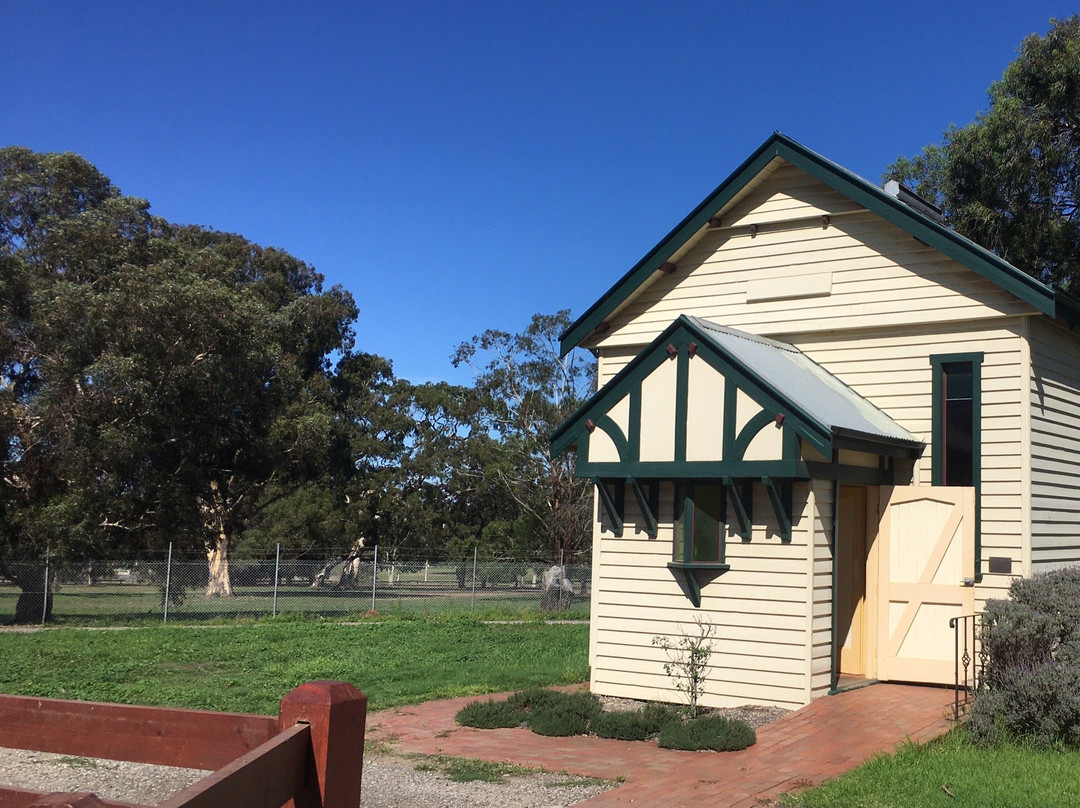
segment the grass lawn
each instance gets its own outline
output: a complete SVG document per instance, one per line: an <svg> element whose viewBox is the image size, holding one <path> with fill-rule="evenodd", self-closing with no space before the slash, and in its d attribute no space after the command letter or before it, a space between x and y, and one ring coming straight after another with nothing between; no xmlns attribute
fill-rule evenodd
<svg viewBox="0 0 1080 808"><path fill-rule="evenodd" d="M349 681L367 694L371 711L438 698L512 690L529 686L579 682L588 679L588 625L490 624L467 618L383 621L352 625L312 622L274 622L208 627L174 626L101 631L60 629L31 633L0 633L0 692L7 694L276 714L281 695L307 680L326 679Z"/></svg>
<svg viewBox="0 0 1080 808"><path fill-rule="evenodd" d="M956 808L1029 808L1033 806L1080 806L1080 752L1054 750L1040 751L1018 745L981 748L968 743L962 728L928 745L904 745L895 754L877 758L835 781L787 799L789 804L803 808Z"/></svg>

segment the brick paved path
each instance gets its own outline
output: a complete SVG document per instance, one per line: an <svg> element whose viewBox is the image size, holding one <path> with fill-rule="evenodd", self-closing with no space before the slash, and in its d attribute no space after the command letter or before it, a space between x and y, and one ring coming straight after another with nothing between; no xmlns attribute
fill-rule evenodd
<svg viewBox="0 0 1080 808"><path fill-rule="evenodd" d="M876 753L887 752L907 738L923 742L946 732L950 725L952 692L942 688L879 684L816 700L810 705L757 730L757 743L749 749L734 753L686 752L660 749L651 743L614 741L592 737L548 738L523 729L481 730L456 726L454 714L473 698L442 700L373 714L368 717L368 740L392 741L397 751L457 756L511 763L610 779L625 777L625 784L580 804L589 808L630 805L708 808L753 808L769 802L767 798L829 779L853 768Z"/></svg>

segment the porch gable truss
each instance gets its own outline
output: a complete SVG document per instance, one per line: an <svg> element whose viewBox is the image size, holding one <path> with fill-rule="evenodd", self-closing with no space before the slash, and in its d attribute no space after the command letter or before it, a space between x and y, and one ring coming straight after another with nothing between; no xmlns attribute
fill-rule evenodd
<svg viewBox="0 0 1080 808"><path fill-rule="evenodd" d="M749 369L741 365L685 317L680 317L576 412L551 437L552 454L576 450L575 476L629 481L633 489L642 480L669 479L808 479L810 475L800 455L800 437L828 458L833 454L830 429L814 422ZM648 498L638 490L634 490L640 504ZM646 519L656 521L654 511Z"/></svg>

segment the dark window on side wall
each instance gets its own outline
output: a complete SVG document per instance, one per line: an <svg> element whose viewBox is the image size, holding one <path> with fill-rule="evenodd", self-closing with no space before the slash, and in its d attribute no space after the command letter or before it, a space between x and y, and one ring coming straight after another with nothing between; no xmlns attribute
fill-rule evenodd
<svg viewBox="0 0 1080 808"><path fill-rule="evenodd" d="M725 491L722 485L709 483L690 483L676 485L675 513L676 517L673 561L687 563L724 563L724 545Z"/></svg>
<svg viewBox="0 0 1080 808"><path fill-rule="evenodd" d="M978 488L980 484L981 450L981 368L984 357L983 353L967 353L930 356L933 375L932 396L933 402L932 484Z"/></svg>
<svg viewBox="0 0 1080 808"><path fill-rule="evenodd" d="M940 415L942 434L942 485L971 487L974 483L974 454L975 438L974 431L973 370L971 362L950 362L941 364L942 382L942 411Z"/></svg>
<svg viewBox="0 0 1080 808"><path fill-rule="evenodd" d="M976 581L981 580L981 370L985 355L981 352L933 355L930 360L933 373L933 421L931 477L933 485L972 487L975 492L975 539Z"/></svg>

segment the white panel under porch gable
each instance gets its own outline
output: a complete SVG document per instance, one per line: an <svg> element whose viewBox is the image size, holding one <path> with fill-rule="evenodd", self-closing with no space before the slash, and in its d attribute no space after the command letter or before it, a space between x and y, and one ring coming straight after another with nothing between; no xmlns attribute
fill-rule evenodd
<svg viewBox="0 0 1080 808"><path fill-rule="evenodd" d="M686 461L710 461L723 459L723 440L725 377L709 364L698 357L692 357L689 363L686 429Z"/></svg>
<svg viewBox="0 0 1080 808"><path fill-rule="evenodd" d="M648 425L647 429L642 428L640 439L640 460L644 462L656 462L673 461L675 457L676 394L677 380L677 362L667 361L662 363L648 376L641 383L641 422Z"/></svg>
<svg viewBox="0 0 1080 808"><path fill-rule="evenodd" d="M597 428L590 434L588 445L588 460L593 463L610 462L618 462L620 458L617 446L610 436L601 428Z"/></svg>
<svg viewBox="0 0 1080 808"><path fill-rule="evenodd" d="M743 460L776 460L783 457L783 434L782 430L770 425L765 426L753 438L747 446L743 456ZM741 435L744 429L751 419L763 412L764 407L739 388L737 396L736 421L736 436Z"/></svg>
<svg viewBox="0 0 1080 808"><path fill-rule="evenodd" d="M591 434L589 440L588 460L593 463L610 462L618 462L622 459L615 442L602 426L598 426ZM622 433L624 439L629 433L629 396L625 396L606 413L608 417Z"/></svg>

